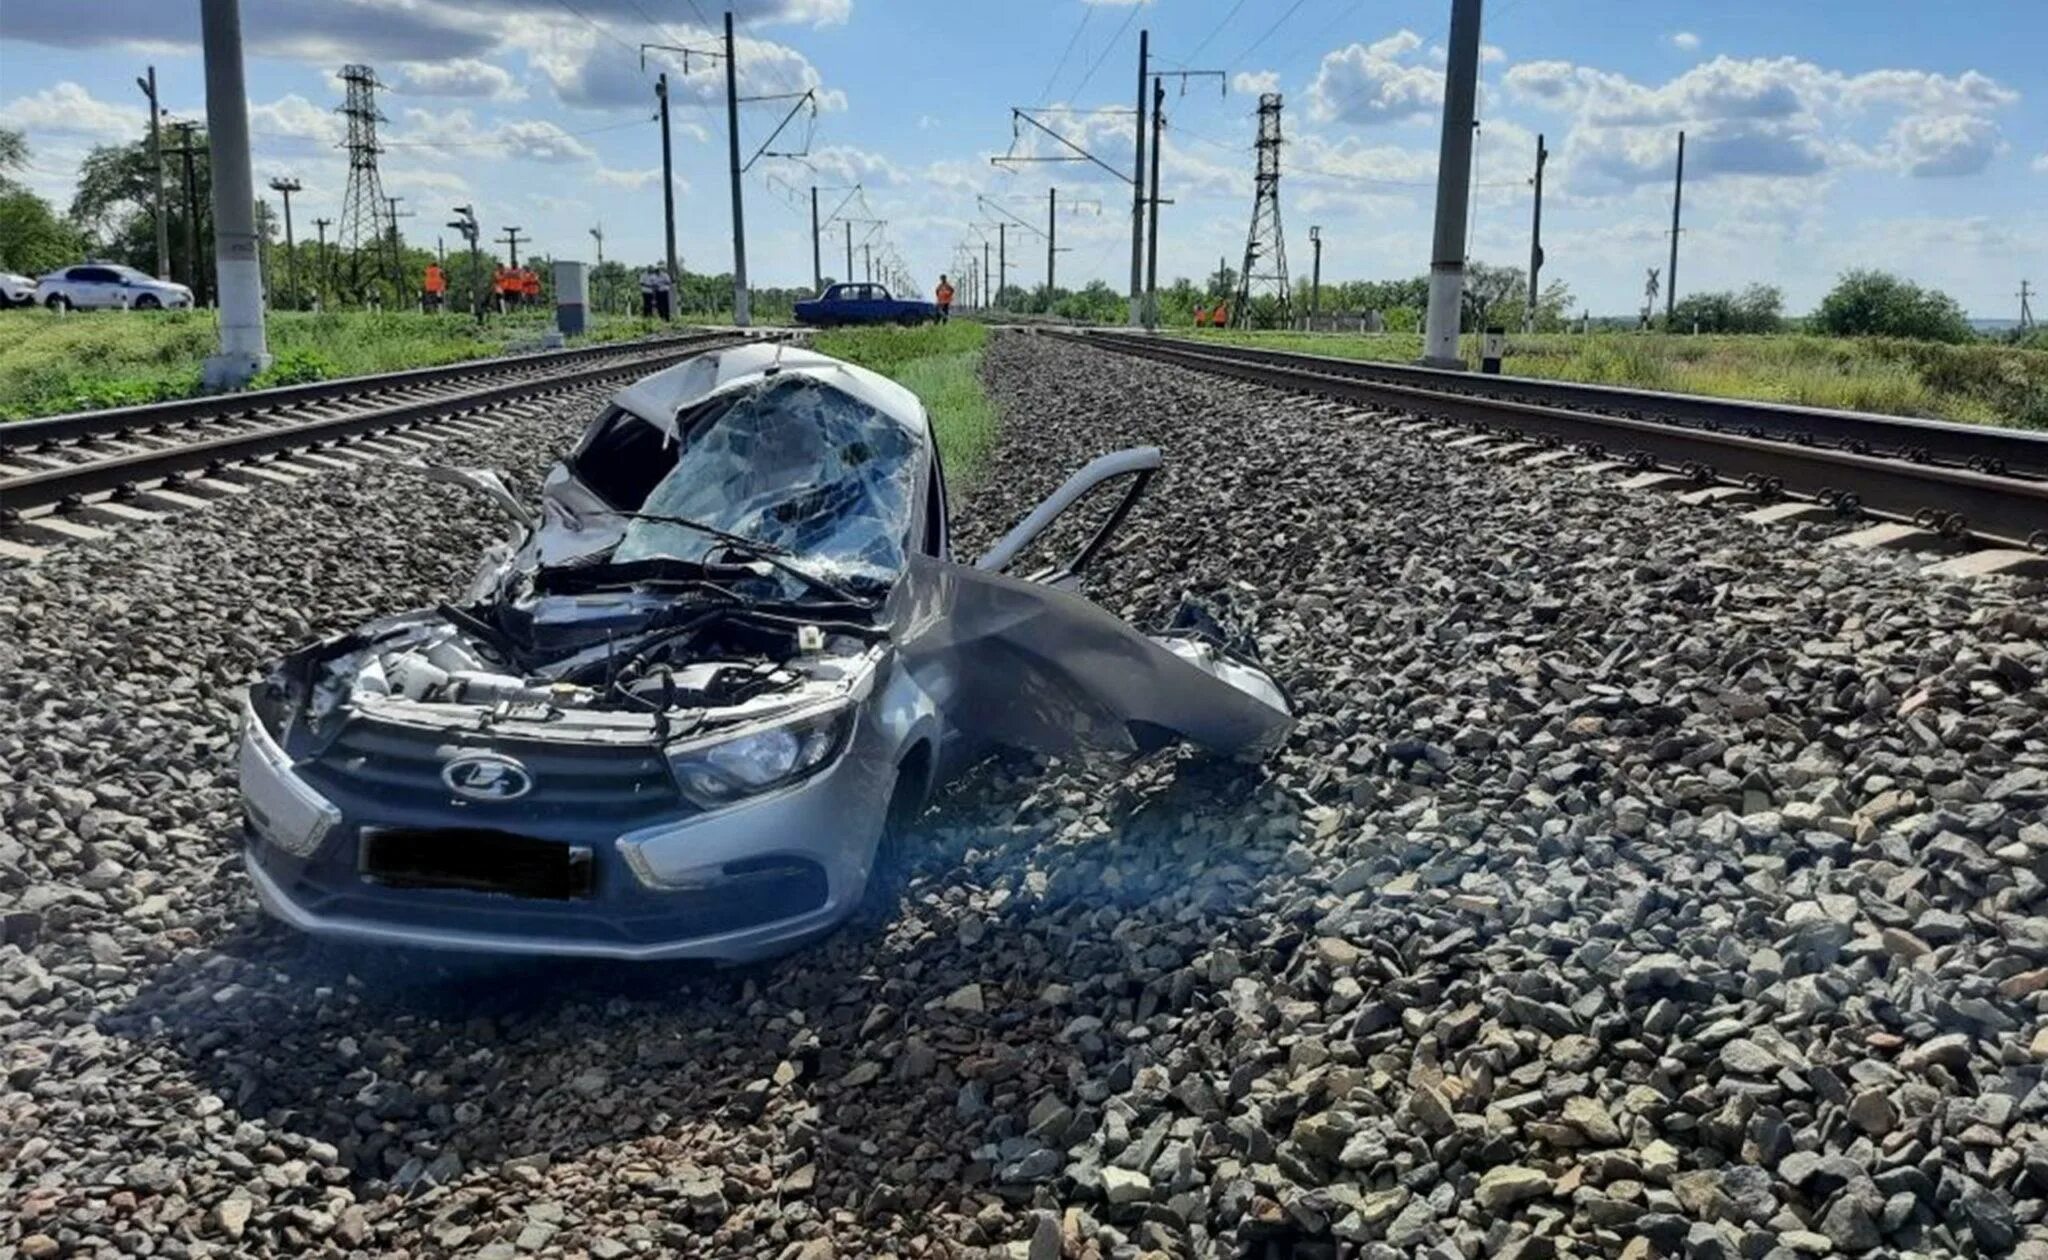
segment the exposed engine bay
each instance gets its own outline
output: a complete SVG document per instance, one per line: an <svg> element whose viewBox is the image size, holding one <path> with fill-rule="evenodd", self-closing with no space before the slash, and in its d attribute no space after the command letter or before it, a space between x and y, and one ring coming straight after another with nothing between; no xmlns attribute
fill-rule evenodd
<svg viewBox="0 0 2048 1260"><path fill-rule="evenodd" d="M488 551L464 598L376 621L284 656L249 693L240 766L251 877L271 913L311 932L373 941L611 957L755 958L813 937L853 911L893 830L914 818L934 790L994 747L1135 755L1184 741L1223 755L1259 758L1287 735L1292 707L1243 639L1192 608L1149 636L1079 595L1079 575L1105 547L1162 461L1153 447L1108 453L1079 471L971 566L953 559L939 453L921 403L896 383L822 355L761 344L708 354L629 386L548 476L534 508L491 469L424 470L485 495L513 521L513 535ZM1009 570L1053 521L1104 486L1113 507L1072 558L1027 577Z"/></svg>

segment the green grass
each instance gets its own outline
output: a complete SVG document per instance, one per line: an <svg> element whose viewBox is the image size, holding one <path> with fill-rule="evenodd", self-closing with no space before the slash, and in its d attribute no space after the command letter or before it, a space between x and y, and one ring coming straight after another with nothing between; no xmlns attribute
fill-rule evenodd
<svg viewBox="0 0 2048 1260"><path fill-rule="evenodd" d="M200 366L216 344L214 315L211 311L144 313L96 312L60 316L41 310L0 311L0 420L182 398L200 393ZM441 364L535 347L548 326L548 316L539 312L495 318L482 328L461 316L351 311L343 312L272 312L266 326L275 363L254 385L282 385ZM658 323L601 315L583 341L614 340L658 331Z"/></svg>
<svg viewBox="0 0 2048 1260"><path fill-rule="evenodd" d="M1510 336L1502 370L1509 374L1956 421L2048 428L2048 351L1987 343L1951 345L1882 338L1850 339L1813 336L1678 336L1598 333L1583 335L1546 334ZM1205 339L1377 361L1412 362L1422 354L1419 334L1343 334L1227 331L1181 334ZM1468 361L1477 364L1477 337L1467 336L1464 349Z"/></svg>
<svg viewBox="0 0 2048 1260"><path fill-rule="evenodd" d="M886 327L829 330L816 333L812 344L822 353L856 363L895 380L918 395L929 411L949 478L958 488L973 484L996 430L996 418L981 385L979 368L988 330L983 324L957 320L944 324L908 328Z"/></svg>

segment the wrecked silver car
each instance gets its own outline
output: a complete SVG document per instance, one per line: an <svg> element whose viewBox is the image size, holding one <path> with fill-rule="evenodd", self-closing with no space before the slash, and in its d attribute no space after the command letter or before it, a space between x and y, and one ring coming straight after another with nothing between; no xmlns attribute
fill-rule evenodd
<svg viewBox="0 0 2048 1260"><path fill-rule="evenodd" d="M550 473L534 509L489 471L428 470L491 496L514 522L514 536L491 552L463 601L383 619L287 655L248 693L240 765L249 873L268 912L313 934L420 946L626 958L750 959L791 948L826 931L858 907L881 854L937 786L994 747L1138 754L1180 739L1224 755L1258 757L1284 737L1291 717L1281 689L1198 612L1148 637L1074 593L1078 574L1103 548L1161 462L1155 448L1107 454L1079 472L971 567L951 559L943 473L927 415L914 395L876 374L803 349L756 344L711 352L629 386ZM1023 578L1007 571L1055 520L1083 499L1112 506L1072 561Z"/></svg>

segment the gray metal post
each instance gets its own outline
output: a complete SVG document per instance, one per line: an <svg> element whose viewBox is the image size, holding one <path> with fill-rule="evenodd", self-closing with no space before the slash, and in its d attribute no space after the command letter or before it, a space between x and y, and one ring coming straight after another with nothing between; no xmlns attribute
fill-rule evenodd
<svg viewBox="0 0 2048 1260"><path fill-rule="evenodd" d="M149 66L146 77L138 77L137 83L149 100L150 118L150 147L154 172L153 205L155 242L158 279L167 280L171 279L168 228L164 187L165 172L161 135L161 115L154 66Z"/></svg>
<svg viewBox="0 0 2048 1260"><path fill-rule="evenodd" d="M1160 158L1163 145L1163 104L1165 91L1162 80L1154 80L1151 119L1153 133L1150 163L1149 220L1147 231L1147 273L1145 285L1144 324L1149 328L1157 325L1157 276L1158 220L1160 204Z"/></svg>
<svg viewBox="0 0 2048 1260"><path fill-rule="evenodd" d="M1053 188L1048 190L1047 269L1047 301L1049 310L1054 299L1056 238L1056 204L1057 190Z"/></svg>
<svg viewBox="0 0 2048 1260"><path fill-rule="evenodd" d="M1682 199L1685 133L1681 130L1678 136L1677 162L1675 179L1669 263L1666 281L1667 315L1666 332L1674 331L1672 324L1675 313L1675 304L1677 288L1677 274L1681 220L1680 216Z"/></svg>
<svg viewBox="0 0 2048 1260"><path fill-rule="evenodd" d="M1131 243L1129 323L1137 326L1142 320L1142 260L1145 198L1144 187L1146 172L1146 93L1149 52L1149 29L1140 29L1135 130L1135 155L1132 179L1133 189Z"/></svg>
<svg viewBox="0 0 2048 1260"><path fill-rule="evenodd" d="M1447 368L1463 368L1459 344L1475 101L1480 49L1481 0L1453 0L1440 152L1435 223L1423 357L1425 365Z"/></svg>
<svg viewBox="0 0 2048 1260"><path fill-rule="evenodd" d="M262 277L258 252L238 0L202 0L201 10L219 310L219 351L204 362L203 380L208 388L238 388L271 364L265 337Z"/></svg>
<svg viewBox="0 0 2048 1260"><path fill-rule="evenodd" d="M666 266L672 289L680 287L681 277L676 250L676 229L669 100L665 72L658 77L656 89L660 112L666 241Z"/></svg>
<svg viewBox="0 0 2048 1260"><path fill-rule="evenodd" d="M817 187L813 184L810 189L811 229L813 249L814 292L822 291L822 277L820 231L818 208Z"/></svg>
<svg viewBox="0 0 2048 1260"><path fill-rule="evenodd" d="M269 181L269 187L281 194L283 202L286 239L287 243L288 309L299 309L299 289L296 279L296 257L291 206L291 194L301 190L302 184L297 179L280 177Z"/></svg>
<svg viewBox="0 0 2048 1260"><path fill-rule="evenodd" d="M994 291L990 287L990 254L991 246L983 237L982 281L982 305L985 310L993 307L993 297Z"/></svg>
<svg viewBox="0 0 2048 1260"><path fill-rule="evenodd" d="M1320 262L1322 250L1322 239L1319 225L1311 225L1309 235L1313 250L1312 275L1312 284L1309 314L1312 329L1314 320L1319 314L1320 278Z"/></svg>
<svg viewBox="0 0 2048 1260"><path fill-rule="evenodd" d="M1536 325L1540 291L1539 274L1545 259L1541 243L1541 225L1543 190L1543 176L1548 154L1543 135L1539 133L1537 144L1532 217L1532 231L1528 297L1525 330L1533 332Z"/></svg>
<svg viewBox="0 0 2048 1260"><path fill-rule="evenodd" d="M998 303L1003 300L1003 290L1007 280L1006 239L1006 224L998 222L998 273L996 291Z"/></svg>
<svg viewBox="0 0 2048 1260"><path fill-rule="evenodd" d="M731 171L731 198L733 243L734 324L741 327L751 326L751 318L746 266L741 164L737 114L737 83L732 13L729 9L724 16L725 59L728 105L729 154Z"/></svg>

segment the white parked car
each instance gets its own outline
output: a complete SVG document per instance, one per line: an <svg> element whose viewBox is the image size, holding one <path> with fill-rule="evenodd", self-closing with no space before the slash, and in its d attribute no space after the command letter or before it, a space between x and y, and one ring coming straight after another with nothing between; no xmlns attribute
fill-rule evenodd
<svg viewBox="0 0 2048 1260"><path fill-rule="evenodd" d="M36 300L36 281L29 276L0 270L0 309L31 304Z"/></svg>
<svg viewBox="0 0 2048 1260"><path fill-rule="evenodd" d="M186 286L157 279L131 267L108 263L87 263L60 269L46 275L36 284L33 300L51 309L190 309L194 303L192 291Z"/></svg>

